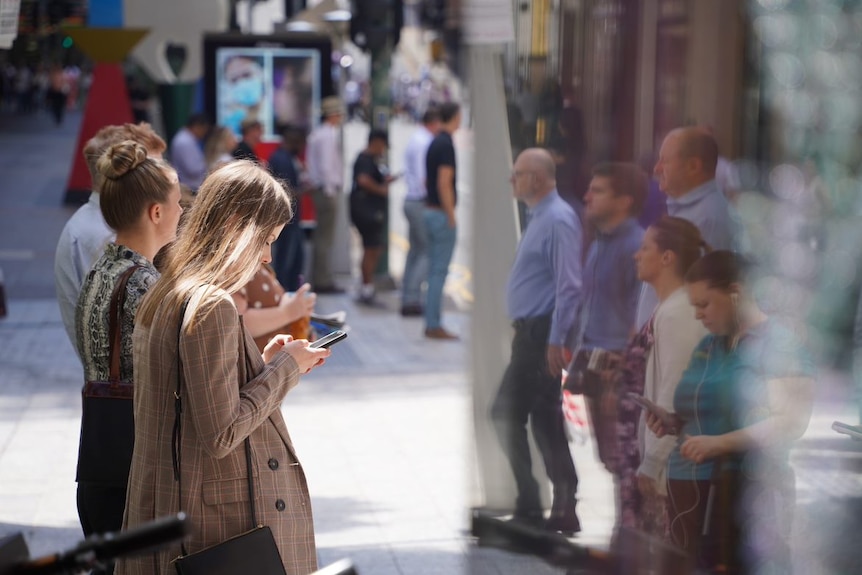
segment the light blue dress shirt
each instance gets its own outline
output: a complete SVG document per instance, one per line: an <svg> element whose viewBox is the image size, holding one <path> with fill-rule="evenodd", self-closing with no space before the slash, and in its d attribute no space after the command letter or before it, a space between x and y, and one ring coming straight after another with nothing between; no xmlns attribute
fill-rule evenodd
<svg viewBox="0 0 862 575"><path fill-rule="evenodd" d="M693 223L699 230L703 239L708 243L713 250L731 250L736 249L735 239L736 233L734 220L731 213L732 208L715 180L713 179L693 189L679 198L667 198L668 215L685 219ZM638 328L644 325L658 304L658 299L653 288L645 284L638 304L637 321Z"/></svg>
<svg viewBox="0 0 862 575"><path fill-rule="evenodd" d="M100 209L99 195L93 191L87 203L80 207L67 222L62 231L56 249L54 267L56 293L63 323L70 340L77 353L75 321L76 308L83 283L94 263L100 258L108 244L114 240L116 234L106 223Z"/></svg>
<svg viewBox="0 0 862 575"><path fill-rule="evenodd" d="M204 153L199 142L188 128L182 128L174 137L171 143L170 152L171 163L176 171L180 182L195 191L199 188L206 176L208 168Z"/></svg>
<svg viewBox="0 0 862 575"><path fill-rule="evenodd" d="M693 189L679 198L667 198L667 205L668 215L685 219L695 224L699 229L704 240L710 245L713 250L727 250L734 249L733 240L733 221L731 216L729 203L715 180L713 179Z"/></svg>
<svg viewBox="0 0 862 575"><path fill-rule="evenodd" d="M581 249L582 235L580 223L573 209L554 190L530 211L530 219L518 248L507 284L507 304L509 317L513 320L531 318L550 315L552 319L548 344L565 346L574 327L581 300Z"/></svg>

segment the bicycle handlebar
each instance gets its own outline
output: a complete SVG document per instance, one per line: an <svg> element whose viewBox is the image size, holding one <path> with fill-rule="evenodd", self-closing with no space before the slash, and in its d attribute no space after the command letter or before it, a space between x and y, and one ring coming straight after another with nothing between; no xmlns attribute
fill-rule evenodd
<svg viewBox="0 0 862 575"><path fill-rule="evenodd" d="M173 516L161 518L124 532L109 533L93 535L82 541L75 547L62 552L18 563L4 568L0 567L0 575L50 575L82 572L120 557L131 556L151 551L188 535L191 530L191 524L185 514L181 512Z"/></svg>

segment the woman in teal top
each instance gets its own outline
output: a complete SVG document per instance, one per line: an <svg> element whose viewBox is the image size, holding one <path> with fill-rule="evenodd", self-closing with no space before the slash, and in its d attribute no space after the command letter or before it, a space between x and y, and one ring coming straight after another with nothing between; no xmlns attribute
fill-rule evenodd
<svg viewBox="0 0 862 575"><path fill-rule="evenodd" d="M674 408L680 440L668 463L668 487L672 536L675 543L687 551L701 568L714 569L721 564L728 573L744 573L761 569L767 561L782 570L789 560L785 537L789 529L793 487L787 456L791 442L803 434L808 425L812 403L814 367L800 341L778 320L766 317L744 286L741 260L732 252L718 251L705 255L688 270L685 283L697 317L711 333L697 346L675 392ZM648 426L660 437L668 432L654 415L647 418ZM745 507L738 505L744 495Z"/></svg>

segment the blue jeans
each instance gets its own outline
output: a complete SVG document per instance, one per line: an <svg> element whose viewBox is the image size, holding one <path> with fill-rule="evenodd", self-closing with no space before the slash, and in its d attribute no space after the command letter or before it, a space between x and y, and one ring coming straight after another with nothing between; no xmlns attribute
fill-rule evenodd
<svg viewBox="0 0 862 575"><path fill-rule="evenodd" d="M425 310L424 310L426 329L433 329L441 327L441 314L443 290L454 248L457 234L455 227L450 227L444 211L425 207L424 212L424 218L428 242L428 281Z"/></svg>
<svg viewBox="0 0 862 575"><path fill-rule="evenodd" d="M421 305L421 285L426 280L428 273L428 242L424 214L425 207L423 200L405 200L404 207L404 213L409 225L408 237L409 241L409 249L406 260L402 284L402 306Z"/></svg>

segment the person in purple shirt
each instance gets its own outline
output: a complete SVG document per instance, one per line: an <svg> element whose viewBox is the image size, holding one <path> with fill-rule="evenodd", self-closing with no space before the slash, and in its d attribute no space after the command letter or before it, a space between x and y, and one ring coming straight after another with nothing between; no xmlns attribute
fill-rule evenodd
<svg viewBox="0 0 862 575"><path fill-rule="evenodd" d="M491 416L498 438L512 470L518 488L513 520L569 534L580 531L580 524L575 510L578 479L565 435L561 400L561 372L566 360L566 346L573 330L581 296L580 254L581 246L581 228L573 210L559 195L556 189L554 160L546 150L533 148L521 152L514 165L511 177L515 198L524 202L529 210L529 221L517 251L506 287L508 314L515 329L510 362L492 406ZM539 496L539 486L533 474L526 427L529 421L547 473L553 485L553 503L550 516L546 521Z"/></svg>
<svg viewBox="0 0 862 575"><path fill-rule="evenodd" d="M588 251L584 272L584 307L580 319L580 339L574 366L589 366L593 354L598 350L608 360L603 369L593 370L602 377L591 377L593 384L584 390L598 449L599 459L610 469L614 469L617 454L616 439L616 410L611 408L616 402L612 400L613 392L608 376L618 364L634 330L638 299L641 289L634 258L642 243L644 232L636 219L642 209L648 189L647 175L634 163L607 163L596 165L585 199L585 219L596 231L596 236Z"/></svg>

